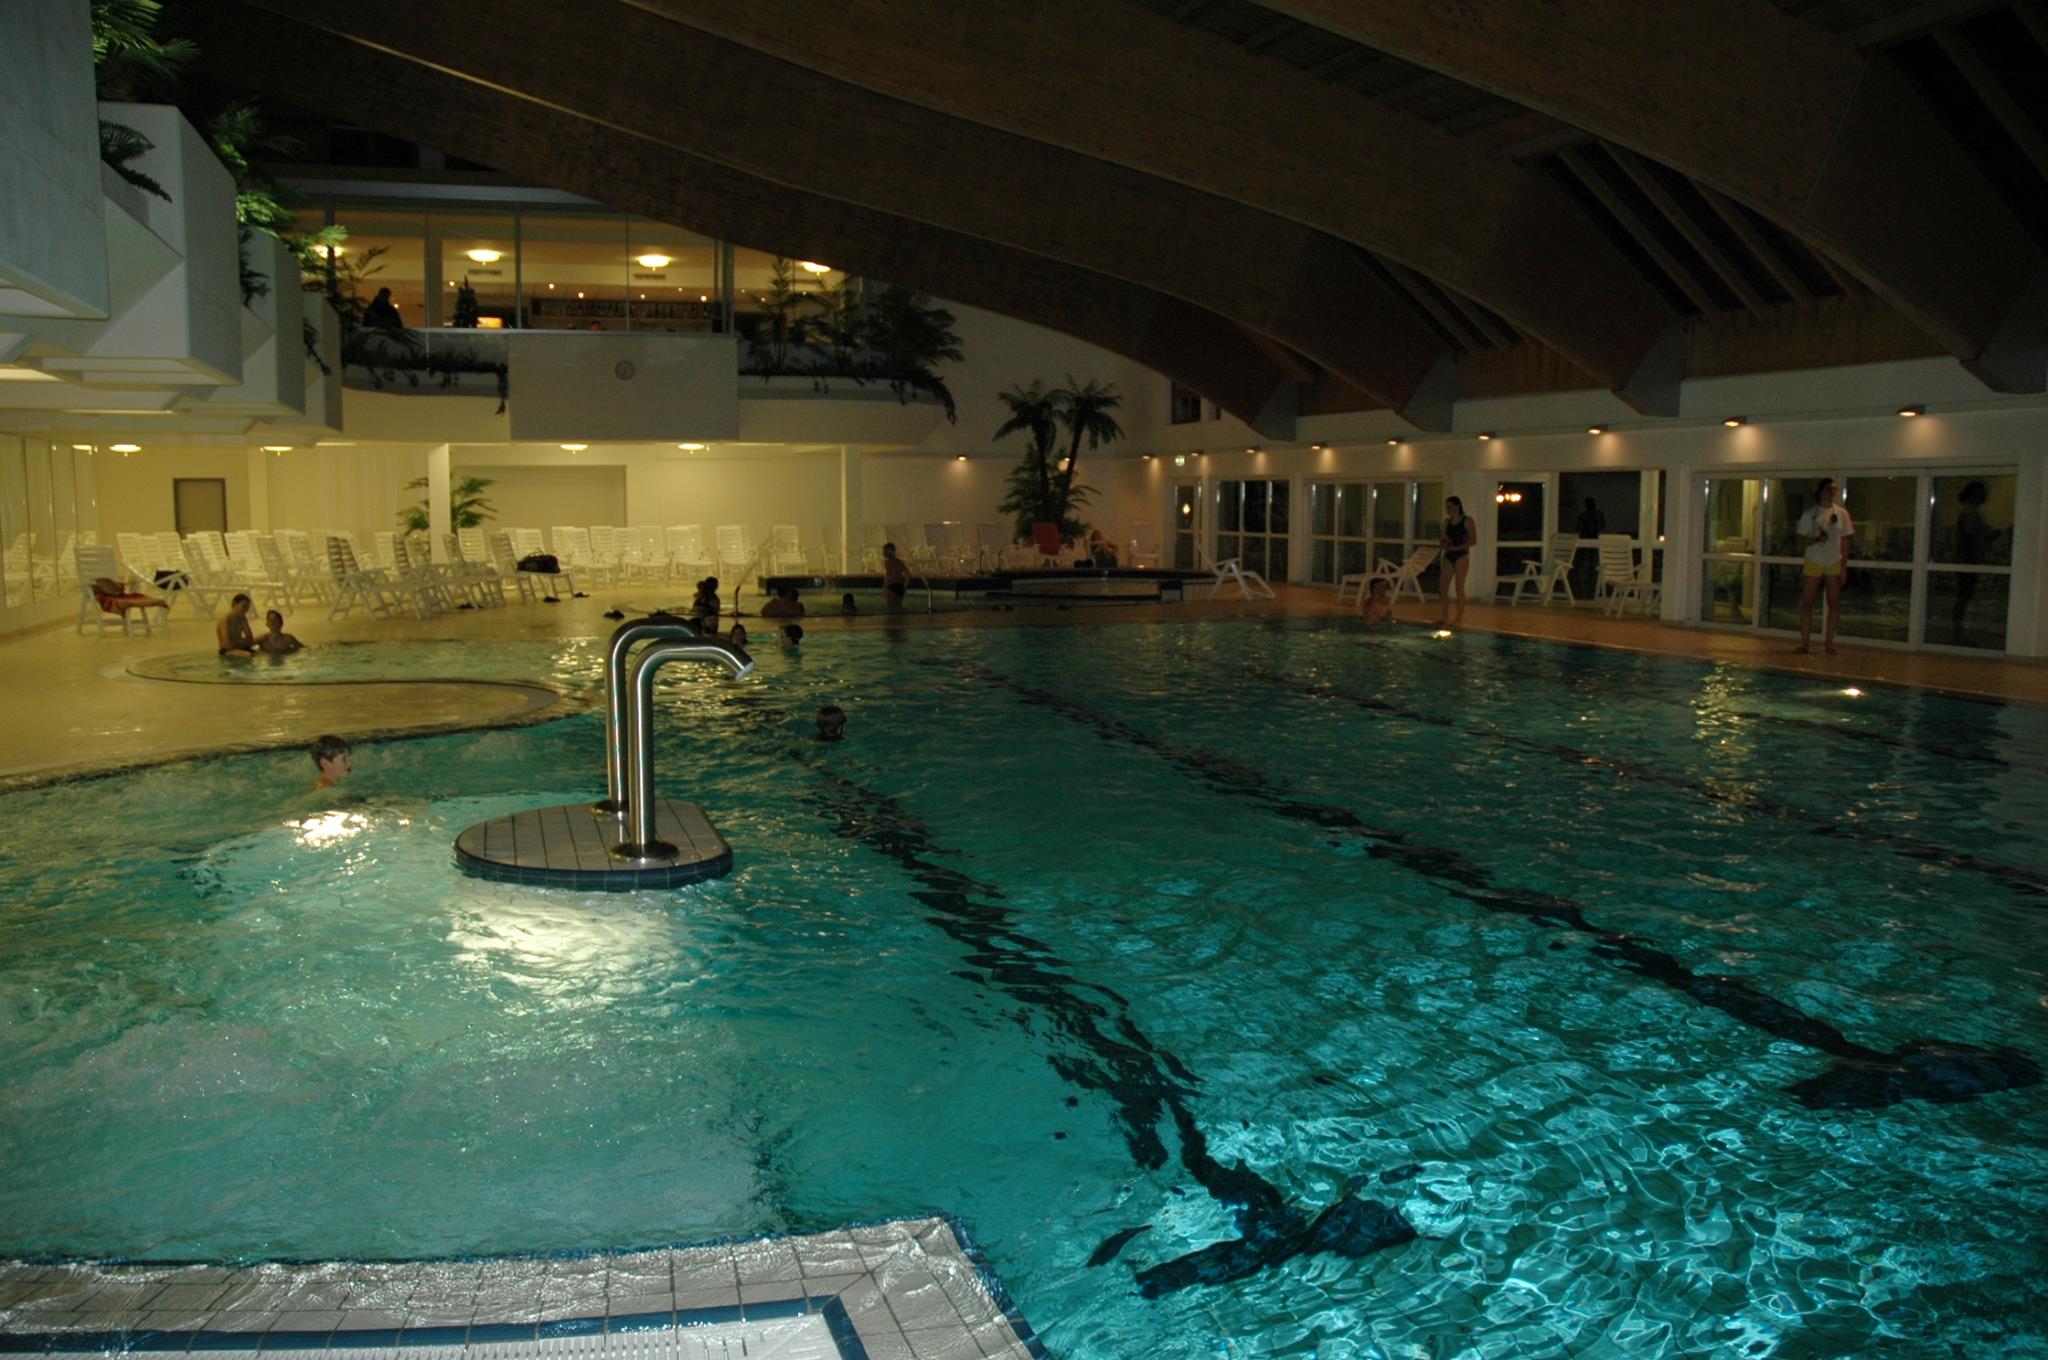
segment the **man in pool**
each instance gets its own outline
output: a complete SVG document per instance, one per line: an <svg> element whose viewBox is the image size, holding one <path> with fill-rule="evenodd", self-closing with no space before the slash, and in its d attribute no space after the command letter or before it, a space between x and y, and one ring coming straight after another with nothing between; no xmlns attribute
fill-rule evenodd
<svg viewBox="0 0 2048 1360"><path fill-rule="evenodd" d="M815 740L822 742L837 742L843 740L845 733L846 715L843 709L836 705L826 705L819 709L816 716L817 730Z"/></svg>
<svg viewBox="0 0 2048 1360"><path fill-rule="evenodd" d="M783 626L780 632L781 645L786 649L792 649L800 645L804 636L804 630L799 624L791 623Z"/></svg>
<svg viewBox="0 0 2048 1360"><path fill-rule="evenodd" d="M293 635L283 631L284 618L280 611L273 609L266 612L266 632L257 642L258 649L267 654L287 654L303 649L304 644Z"/></svg>
<svg viewBox="0 0 2048 1360"><path fill-rule="evenodd" d="M1393 620L1388 581L1385 577L1374 576L1369 580L1366 594L1361 601L1361 616L1363 623L1369 626L1385 625Z"/></svg>
<svg viewBox="0 0 2048 1360"><path fill-rule="evenodd" d="M885 604L892 608L900 607L907 592L909 576L907 565L897 554L896 545L892 542L883 546L883 587Z"/></svg>
<svg viewBox="0 0 2048 1360"><path fill-rule="evenodd" d="M322 735L313 743L310 753L318 773L315 790L336 788L352 771L352 749L348 741L332 735Z"/></svg>
<svg viewBox="0 0 2048 1360"><path fill-rule="evenodd" d="M774 597L765 603L759 611L762 618L802 618L806 612L805 606L800 601L797 590L792 586L784 585L778 589Z"/></svg>
<svg viewBox="0 0 2048 1360"><path fill-rule="evenodd" d="M252 604L251 597L243 592L233 596L228 614L218 621L216 631L218 654L224 658L245 659L251 657L256 649L256 642L248 617Z"/></svg>

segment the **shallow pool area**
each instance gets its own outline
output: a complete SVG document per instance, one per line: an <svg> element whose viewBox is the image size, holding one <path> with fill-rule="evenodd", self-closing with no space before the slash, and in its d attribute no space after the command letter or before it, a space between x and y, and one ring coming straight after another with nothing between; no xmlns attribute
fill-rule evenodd
<svg viewBox="0 0 2048 1360"><path fill-rule="evenodd" d="M911 1215L957 1214L1055 1355L2048 1355L2048 1113L2040 1067L2048 1058L2048 711L1499 638L1325 624L1152 622L1114 628L832 632L734 682L687 670L659 685L662 790L702 804L736 852L732 876L670 893L578 894L463 878L449 847L473 822L602 792L599 716L361 747L345 798L315 794L303 753L220 757L0 795L0 1255L158 1260L383 1259L593 1251L801 1232ZM174 663L180 678L247 682L456 678L596 688L602 641L337 645L227 674L212 656ZM849 711L846 742L811 740L822 703ZM60 857L37 827L93 849Z"/></svg>

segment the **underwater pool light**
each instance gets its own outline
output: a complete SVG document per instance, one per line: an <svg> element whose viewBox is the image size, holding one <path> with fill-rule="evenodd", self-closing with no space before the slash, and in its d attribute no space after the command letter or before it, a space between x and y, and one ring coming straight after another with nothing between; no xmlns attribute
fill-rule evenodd
<svg viewBox="0 0 2048 1360"><path fill-rule="evenodd" d="M1432 637L1440 639L1449 638L1454 635L1451 629L1438 629L1433 632Z"/></svg>

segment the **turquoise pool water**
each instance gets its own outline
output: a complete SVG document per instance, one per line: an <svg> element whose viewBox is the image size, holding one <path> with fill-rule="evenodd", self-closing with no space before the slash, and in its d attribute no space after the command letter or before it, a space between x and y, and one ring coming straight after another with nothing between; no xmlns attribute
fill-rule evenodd
<svg viewBox="0 0 2048 1360"><path fill-rule="evenodd" d="M2048 1110L2038 1066L2048 1052L2048 714L1475 636L1363 635L1348 626L1163 625L833 635L736 683L680 668L663 687L662 784L704 804L736 849L733 877L669 894L583 895L469 881L451 868L453 835L483 817L591 795L601 782L597 718L362 748L348 805L313 797L303 756L228 757L0 796L0 1252L156 1258L389 1257L610 1247L798 1230L930 1209L958 1213L1058 1356L2048 1355ZM455 674L594 678L595 643L368 646L347 661L367 675ZM850 710L848 742L811 743L809 713L828 700Z"/></svg>

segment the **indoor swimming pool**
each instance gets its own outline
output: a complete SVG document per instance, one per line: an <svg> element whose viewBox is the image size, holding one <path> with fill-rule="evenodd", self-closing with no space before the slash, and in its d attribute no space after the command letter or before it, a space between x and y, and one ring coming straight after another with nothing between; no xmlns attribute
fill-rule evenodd
<svg viewBox="0 0 2048 1360"><path fill-rule="evenodd" d="M344 798L314 793L304 753L218 757L0 795L0 1255L150 1260L387 1259L601 1250L803 1232L920 1213L957 1215L1054 1356L2048 1356L2048 949L2048 711L1477 635L1364 634L1346 622L1173 623L1094 628L822 631L795 654L762 645L748 681L678 667L661 681L661 790L702 804L735 850L730 877L670 893L584 894L477 881L455 871L450 843L473 822L602 792L600 716L358 747ZM596 689L604 651L599 641L361 644L291 658L298 679L478 678ZM817 707L848 710L845 742L812 740Z"/></svg>

